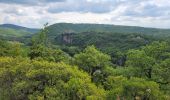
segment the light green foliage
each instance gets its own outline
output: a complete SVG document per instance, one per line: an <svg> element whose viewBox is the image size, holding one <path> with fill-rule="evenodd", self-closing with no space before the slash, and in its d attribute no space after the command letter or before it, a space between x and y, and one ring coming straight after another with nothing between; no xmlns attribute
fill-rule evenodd
<svg viewBox="0 0 170 100"><path fill-rule="evenodd" d="M151 57L152 57L158 61L156 62L159 62L166 59L166 58L170 58L170 45L166 42L161 42L155 41L157 42L154 42L148 45L143 47L142 49L146 54L147 55Z"/></svg>
<svg viewBox="0 0 170 100"><path fill-rule="evenodd" d="M31 59L44 60L56 62L58 62L62 61L66 63L69 63L70 58L68 54L67 54L61 50L59 49L55 49L51 48L48 42L47 33L48 33L47 26L49 24L45 24L43 29L41 30L39 34L38 34L32 38L32 44L29 56L30 56Z"/></svg>
<svg viewBox="0 0 170 100"><path fill-rule="evenodd" d="M19 87L23 85L23 81L20 81L20 79L25 78L24 75L24 74L28 69L30 67L23 67L26 66L30 66L29 62L28 64L27 61L29 59L23 59L19 58L14 60L13 58L7 57L0 57L0 89L1 91L0 95L0 99L5 100L9 100L14 99L14 93L15 93L17 92L13 92L12 88L14 84L14 80L15 78L17 83L18 82L20 83L19 86L15 87L14 89ZM20 96L19 94L18 96Z"/></svg>
<svg viewBox="0 0 170 100"><path fill-rule="evenodd" d="M170 72L170 59L166 59L165 61L162 61L159 65L155 66L155 70L153 71L156 71L155 74L158 78L159 76L159 80L166 83L166 82L170 83L170 76L169 78Z"/></svg>
<svg viewBox="0 0 170 100"><path fill-rule="evenodd" d="M105 91L102 89L96 87L91 81L90 76L86 73L82 71L78 70L79 69L75 66L70 66L66 64L62 63L50 63L46 61L31 61L27 59L18 58L0 57L0 83L1 85L0 90L2 90L0 94L0 98L5 98L5 100L15 99L19 100L23 99L38 100L45 100L43 99L50 100L79 100L84 99L90 97L96 97L100 100L105 98Z"/></svg>
<svg viewBox="0 0 170 100"><path fill-rule="evenodd" d="M149 78L152 78L153 70L158 69L156 70L160 70L155 66L159 66L160 62L168 58L170 58L170 45L169 47L168 43L164 42L154 42L152 43L151 44L144 47L141 48L143 49L137 50L129 50L127 54L127 57L126 66L130 66L136 68L138 68L139 73L138 74L140 77L145 76Z"/></svg>
<svg viewBox="0 0 170 100"><path fill-rule="evenodd" d="M160 84L161 90L162 90L168 94L169 94L170 87L169 86L170 81L169 80L170 71L169 69L170 49L170 45L168 43L164 42L154 42L149 45L143 47L139 50L129 50L127 57L126 66L136 68L138 69L134 72L137 74L133 76L141 77L145 78L145 76L150 79L155 81L156 82Z"/></svg>
<svg viewBox="0 0 170 100"><path fill-rule="evenodd" d="M161 93L159 89L159 85L156 83L152 81L147 81L143 79L139 78L132 78L128 79L124 77L120 76L114 77L115 76L110 76L109 78L108 76L107 82L107 86L110 91L109 91L108 95L108 99L111 100L114 98L115 99L119 99L117 98L121 99L132 100L132 99L137 100L163 100L165 99L163 94Z"/></svg>
<svg viewBox="0 0 170 100"><path fill-rule="evenodd" d="M20 37L33 34L34 33L29 32L25 30L20 30L9 28L4 28L0 27L0 36L8 38L6 37L10 38L8 37Z"/></svg>
<svg viewBox="0 0 170 100"><path fill-rule="evenodd" d="M75 41L81 44L82 47L94 43L99 49L109 53L112 57L98 50L93 46L89 46L85 48L83 52L80 52L81 48L78 46L56 45L54 46L49 43L47 36L48 31L46 25L37 36L33 37L32 42L30 49L27 49L27 47L20 43L16 42L12 42L0 41L0 87L0 100L117 100L115 99L122 100L169 100L170 86L169 71L170 65L170 53L169 44L165 42L154 42L139 49L130 49L127 53L123 51L129 48L135 48L144 44L149 43L146 38L141 35L133 34L117 34L105 33L109 35L104 38L104 34L100 33L80 35L79 41L73 39L73 45ZM29 58L25 57L27 54L27 50L30 50ZM116 37L124 37L122 40ZM103 40L108 41L105 45ZM114 47L122 48L120 50ZM98 37L93 38L96 34ZM111 40L113 43L108 44ZM88 41L85 41L90 38L92 38ZM100 37L100 40L96 39ZM116 44L113 47L114 42ZM129 45L130 42L133 45ZM68 55L70 54L73 58ZM116 43L113 41L117 41ZM8 56L10 57L3 57Z"/></svg>
<svg viewBox="0 0 170 100"><path fill-rule="evenodd" d="M104 70L106 66L110 66L111 64L110 60L111 60L110 56L99 51L93 46L88 46L84 51L78 54L77 54L74 56L75 60L75 64L79 66L82 69L89 73L92 77L93 82L94 82L98 85L102 84L104 80L104 75L103 70Z"/></svg>
<svg viewBox="0 0 170 100"><path fill-rule="evenodd" d="M48 49L47 46L47 41L48 43L47 38L47 32L48 32L47 28L47 24L45 24L44 27L40 32L40 34L39 32L36 36L32 37L32 44L30 54L29 54L31 59L33 59L37 57L40 57L44 55Z"/></svg>
<svg viewBox="0 0 170 100"><path fill-rule="evenodd" d="M137 75L138 77L147 76L149 78L153 77L151 76L152 68L155 63L155 59L151 57L147 56L145 52L141 50L130 50L127 55L127 58L126 65L129 66L136 68L138 72Z"/></svg>
<svg viewBox="0 0 170 100"><path fill-rule="evenodd" d="M69 63L71 59L71 57L67 54L61 50L59 49L45 48L44 47L44 51L39 52L40 55L39 55L33 59L39 60L43 60L55 62L62 62Z"/></svg>
<svg viewBox="0 0 170 100"><path fill-rule="evenodd" d="M77 54L74 56L75 60L75 64L82 68L82 69L86 71L91 75L94 74L92 73L99 69L100 70L101 70L105 67L109 65L111 63L110 60L111 60L110 56L107 56L109 55L103 53L99 51L93 46L88 46L84 51L79 54Z"/></svg>
<svg viewBox="0 0 170 100"><path fill-rule="evenodd" d="M160 64L156 65L155 66L154 71L153 69L154 73L154 78L153 79L160 84L161 84L161 89L165 91L165 93L170 94L170 57L169 59L165 59L167 60L161 62Z"/></svg>
<svg viewBox="0 0 170 100"><path fill-rule="evenodd" d="M106 67L104 70L105 77L106 76L120 76L120 75L128 78L138 75L138 70L133 67L121 67L119 66L115 68L110 67Z"/></svg>
<svg viewBox="0 0 170 100"><path fill-rule="evenodd" d="M26 56L27 54L23 47L21 46L24 44L14 41L8 41L0 40L0 56L10 56L14 57L19 56Z"/></svg>

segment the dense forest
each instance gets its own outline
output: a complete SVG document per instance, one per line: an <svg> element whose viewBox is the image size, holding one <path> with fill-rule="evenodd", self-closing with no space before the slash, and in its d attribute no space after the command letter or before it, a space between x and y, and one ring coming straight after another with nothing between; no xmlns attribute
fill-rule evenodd
<svg viewBox="0 0 170 100"><path fill-rule="evenodd" d="M16 27L9 25L0 26L0 100L170 100L170 40L170 30L166 29L160 29L137 27L96 24L73 24L62 23L49 26L46 24L41 30L37 29L28 29L24 27Z"/></svg>

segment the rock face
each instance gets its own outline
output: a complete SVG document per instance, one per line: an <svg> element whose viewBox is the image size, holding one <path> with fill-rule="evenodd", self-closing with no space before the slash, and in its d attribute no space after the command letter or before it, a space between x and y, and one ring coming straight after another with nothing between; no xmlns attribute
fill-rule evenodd
<svg viewBox="0 0 170 100"><path fill-rule="evenodd" d="M119 60L115 63L120 66L124 66L125 65L126 57L122 57L119 59L117 59Z"/></svg>
<svg viewBox="0 0 170 100"><path fill-rule="evenodd" d="M72 44L73 38L72 40L72 35L75 33L63 33L62 36L62 42L65 44Z"/></svg>

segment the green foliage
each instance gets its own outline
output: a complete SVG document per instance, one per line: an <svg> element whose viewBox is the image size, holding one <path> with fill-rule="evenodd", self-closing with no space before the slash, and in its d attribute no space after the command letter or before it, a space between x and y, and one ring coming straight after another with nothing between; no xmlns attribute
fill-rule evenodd
<svg viewBox="0 0 170 100"><path fill-rule="evenodd" d="M47 24L45 24L44 27L36 36L32 37L32 41L30 54L30 58L33 59L37 57L39 57L43 56L47 49L47 41L48 43L47 38L47 32L48 32L47 28Z"/></svg>
<svg viewBox="0 0 170 100"><path fill-rule="evenodd" d="M93 83L94 81L97 85L101 85L103 83L104 79L104 75L103 71L105 68L106 67L111 65L111 61L110 61L111 59L109 55L105 54L100 51L99 51L93 46L88 46L84 51L80 53L75 55L74 58L75 59L74 63L82 69L89 73L92 77Z"/></svg>
<svg viewBox="0 0 170 100"><path fill-rule="evenodd" d="M29 55L31 58L31 59L44 60L56 62L61 62L62 61L66 63L70 63L69 62L71 58L70 56L61 50L59 49L48 48L42 45L35 45L37 46L32 46L31 51Z"/></svg>
<svg viewBox="0 0 170 100"><path fill-rule="evenodd" d="M28 43L27 39L32 35L40 30L36 29L33 29L20 26L9 24L2 24L4 25L0 25L0 39L4 39L12 41L20 41L21 43L21 41L25 43Z"/></svg>
<svg viewBox="0 0 170 100"><path fill-rule="evenodd" d="M35 34L37 35L33 37L32 40L32 45L39 45L37 44L41 45L46 46L49 44L47 44L48 42L47 38L49 38L47 36L48 32L47 28L48 22L46 25L45 23L43 30L42 28L38 34Z"/></svg>
<svg viewBox="0 0 170 100"><path fill-rule="evenodd" d="M78 54L77 54L74 56L75 60L75 64L79 66L81 66L79 67L86 71L91 75L97 70L101 70L105 67L109 65L111 63L110 60L111 60L110 56L107 56L109 55L103 53L99 51L93 46L88 46L84 51Z"/></svg>
<svg viewBox="0 0 170 100"><path fill-rule="evenodd" d="M48 27L49 32L49 36L52 42L53 40L54 39L56 35L61 34L67 31L76 32L74 33L88 32L92 31L97 32L106 32L123 33L137 33L150 35L160 37L164 37L164 38L168 36L170 36L169 34L170 30L168 29L163 29L147 28L142 27L126 26L113 25L99 24L80 24L64 23L58 23L54 24Z"/></svg>
<svg viewBox="0 0 170 100"><path fill-rule="evenodd" d="M91 81L90 76L86 73L82 71L78 70L79 69L75 66L70 66L63 63L51 63L44 61L31 61L27 59L18 58L0 57L0 83L1 85L0 90L2 89L0 97L2 98L9 97L4 100L12 99L16 99L19 100L24 99L28 99L35 100L39 99L56 100L56 99L63 100L79 100L92 97L96 97L100 100L105 98L105 91L102 89L96 87Z"/></svg>
<svg viewBox="0 0 170 100"><path fill-rule="evenodd" d="M40 32L40 33L32 38L32 43L31 50L29 55L31 59L45 60L49 61L58 62L63 61L67 63L68 63L70 58L69 55L68 55L59 49L53 49L50 47L49 46L48 40L47 37L48 30L47 29L47 25L49 24L45 24L43 29Z"/></svg>
<svg viewBox="0 0 170 100"><path fill-rule="evenodd" d="M154 40L151 36L144 35L137 33L119 33L109 32L111 33L103 32L84 32L82 33L75 33L71 35L72 43L68 44L69 43L65 44L63 39L63 35L60 35L55 38L55 43L61 45L66 44L64 45L72 46L76 46L82 48L87 47L85 46L93 45L105 52L110 54L117 51L124 51L130 49L137 48L141 46L143 46L149 43Z"/></svg>
<svg viewBox="0 0 170 100"><path fill-rule="evenodd" d="M61 50L59 49L55 49L47 48L49 49L46 48L43 53L41 50L40 54L42 54L33 59L39 60L43 60L55 62L61 62L70 63L71 57L67 54Z"/></svg>
<svg viewBox="0 0 170 100"><path fill-rule="evenodd" d="M127 54L127 58L126 65L129 66L136 68L140 69L139 70L139 76L142 77L140 76L145 76L145 75L149 78L153 77L152 76L152 73L153 67L155 68L154 66L158 64L160 64L161 61L166 59L169 58L170 58L170 52L169 50L170 46L165 42L154 42L146 46L142 47L142 49L140 50L129 50Z"/></svg>
<svg viewBox="0 0 170 100"><path fill-rule="evenodd" d="M127 55L127 58L126 65L129 66L136 68L138 72L138 76L137 74L138 77L147 76L149 78L153 77L150 75L153 73L151 73L153 65L155 64L155 59L154 59L151 57L147 56L145 52L144 51L136 50L130 50Z"/></svg>
<svg viewBox="0 0 170 100"><path fill-rule="evenodd" d="M20 37L33 34L33 33L28 32L23 30L18 30L7 28L1 28L0 26L0 36L7 37L5 38L9 37L7 38L12 37Z"/></svg>
<svg viewBox="0 0 170 100"><path fill-rule="evenodd" d="M159 42L158 41L151 43L151 44L144 47L142 49L146 54L147 55L151 57L152 57L158 61L156 62L159 62L166 59L166 58L170 58L170 45L166 42Z"/></svg>
<svg viewBox="0 0 170 100"><path fill-rule="evenodd" d="M119 51L115 51L117 52L114 52L110 54L112 58L112 63L113 63L120 66L124 66L125 65L126 57L125 53Z"/></svg>
<svg viewBox="0 0 170 100"><path fill-rule="evenodd" d="M133 100L131 99L138 100L163 100L165 99L163 94L161 93L159 89L159 85L156 83L152 81L147 81L143 79L139 78L134 78L126 79L125 77L119 76L115 77L111 76L109 78L108 76L107 82L107 86L110 91L109 90L108 96L108 100L117 99L122 99Z"/></svg>
<svg viewBox="0 0 170 100"><path fill-rule="evenodd" d="M62 46L61 49L65 52L69 54L69 55L73 57L74 55L79 53L81 51L79 47L73 46L68 46L70 47L66 46Z"/></svg>
<svg viewBox="0 0 170 100"><path fill-rule="evenodd" d="M151 42L155 40L161 40L161 38L155 36L160 36L160 32L165 32L166 35L168 30L154 29L135 27L116 26L110 25L98 25L80 24L76 25L72 24L62 24L64 23L50 26L45 25L45 27L37 34L32 37L32 42L30 47L22 43L18 42L1 40L0 43L0 100L117 100L168 100L170 92L170 81L169 77L170 73L170 45L166 42ZM66 31L74 33L69 34L70 43L65 43L63 37L66 34L61 34ZM25 34L16 36L17 37L21 37L27 35ZM21 39L25 41L25 37ZM16 35L21 33L17 33ZM135 33L140 32L142 33ZM142 34L147 33L149 34Z"/></svg>
<svg viewBox="0 0 170 100"><path fill-rule="evenodd" d="M120 75L128 78L138 75L138 70L133 67L126 67L114 66L117 68L110 67L106 67L103 72L105 75L106 76L120 76Z"/></svg>
<svg viewBox="0 0 170 100"><path fill-rule="evenodd" d="M154 81L155 79L157 83L158 82L161 86L161 89L165 91L164 92L167 94L170 94L170 76L169 78L170 72L170 57L169 59L165 59L167 60L161 62L160 64L156 65L155 66L154 71L153 69L154 75Z"/></svg>
<svg viewBox="0 0 170 100"><path fill-rule="evenodd" d="M159 83L161 88L165 93L169 94L169 89L170 91L169 84L169 80L168 76L170 75L169 70L170 66L169 68L170 50L169 52L170 45L168 43L164 42L153 42L151 44L141 48L140 50L131 50L128 52L126 66L130 66L136 69L135 73L137 74L133 76L141 77L145 78L145 76L150 79L155 81L155 82Z"/></svg>
<svg viewBox="0 0 170 100"><path fill-rule="evenodd" d="M11 56L12 57L21 56L25 57L23 56L27 56L27 52L25 47L23 47L23 44L15 41L10 41L0 40L0 56Z"/></svg>
<svg viewBox="0 0 170 100"><path fill-rule="evenodd" d="M129 100L133 99L150 100L164 100L169 99L168 95L170 90L169 85L169 67L170 63L169 57L168 44L163 42L155 42L142 48L138 50L129 50L127 53L127 59L125 67L121 67L116 65L111 64L111 58L109 55L105 54L98 50L93 46L88 46L84 51L74 55L73 59L66 53L59 49L51 48L47 48L45 45L46 42L40 42L42 47L37 47L41 45L35 45L36 49L31 49L37 51L41 54L37 56L32 60L28 58L17 57L22 54L18 53L21 49L14 49L18 48L15 43L5 42L1 41L1 47L5 48L1 56L13 56L11 57L0 57L0 99L5 100L17 99L22 100L22 99L41 100L47 99L48 100L85 100L83 99L92 100L102 100L125 99ZM118 51L116 56L112 56L118 58L125 57L125 55ZM13 52L7 52L10 45L14 45ZM78 67L69 65L67 64L77 65ZM152 51L157 53L155 55Z"/></svg>

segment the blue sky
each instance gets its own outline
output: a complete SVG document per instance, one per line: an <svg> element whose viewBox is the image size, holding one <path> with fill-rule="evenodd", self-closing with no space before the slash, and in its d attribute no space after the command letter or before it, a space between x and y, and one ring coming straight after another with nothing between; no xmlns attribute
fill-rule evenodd
<svg viewBox="0 0 170 100"><path fill-rule="evenodd" d="M48 22L51 24L63 22L72 23L87 23L108 24L124 25L135 26L151 27L160 28L170 28L170 0L0 0L0 8L1 6L0 13L1 13L0 18L0 22L1 24L8 23L20 25L24 26L29 27L39 28L43 26L44 23Z"/></svg>

